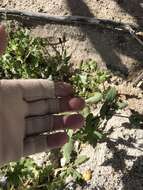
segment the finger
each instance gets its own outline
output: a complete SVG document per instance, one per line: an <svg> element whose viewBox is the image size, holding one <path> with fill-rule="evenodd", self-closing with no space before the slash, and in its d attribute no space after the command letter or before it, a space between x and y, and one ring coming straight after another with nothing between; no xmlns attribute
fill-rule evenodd
<svg viewBox="0 0 143 190"><path fill-rule="evenodd" d="M84 119L82 115L78 114L71 114L73 115L63 116L55 116L54 120L53 129L54 130L70 129L78 129L82 127L83 127L84 123Z"/></svg>
<svg viewBox="0 0 143 190"><path fill-rule="evenodd" d="M24 141L24 155L22 156L27 156L33 154L41 152L46 151L49 149L51 149L58 148L62 146L67 142L68 138L66 133L61 133L61 132L59 133L53 134L46 136L48 135L35 136L26 138Z"/></svg>
<svg viewBox="0 0 143 190"><path fill-rule="evenodd" d="M33 79L23 80L19 79L21 80L16 80L17 85L22 89L23 97L24 100L28 102L44 99L53 98L57 97L55 95L55 83L52 81L44 79Z"/></svg>
<svg viewBox="0 0 143 190"><path fill-rule="evenodd" d="M61 82L54 83L54 82L49 80L43 79L30 79L26 80L17 80L16 82L21 88L23 93L23 97L25 101L30 102L43 99L59 97L72 96L73 94L73 89L71 85L67 83Z"/></svg>
<svg viewBox="0 0 143 190"><path fill-rule="evenodd" d="M79 111L83 109L85 106L85 102L82 98L78 97L75 97L71 98L64 98L60 100L59 105L60 105L59 108L59 112L75 111Z"/></svg>
<svg viewBox="0 0 143 190"><path fill-rule="evenodd" d="M28 105L28 116L44 115L49 113L50 114L54 113L58 113L70 111L78 111L83 109L85 105L84 99L75 97L73 98L69 98L51 99L41 100L33 102L29 102Z"/></svg>
<svg viewBox="0 0 143 190"><path fill-rule="evenodd" d="M64 97L73 95L74 91L72 85L69 84L64 82L59 82L55 83L55 91L56 97Z"/></svg>
<svg viewBox="0 0 143 190"><path fill-rule="evenodd" d="M7 34L6 34L4 26L0 26L0 53L1 55L4 51L6 47L7 43Z"/></svg>
<svg viewBox="0 0 143 190"><path fill-rule="evenodd" d="M49 115L38 117L31 117L26 119L26 123L25 136L38 135L42 134L42 133L54 131L66 129L68 128L75 129L83 127L84 122L84 118L79 114L71 114L73 115L63 116Z"/></svg>

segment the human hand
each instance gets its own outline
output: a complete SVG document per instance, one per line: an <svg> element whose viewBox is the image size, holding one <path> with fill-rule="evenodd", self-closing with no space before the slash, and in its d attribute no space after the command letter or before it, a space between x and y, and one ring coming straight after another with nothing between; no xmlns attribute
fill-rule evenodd
<svg viewBox="0 0 143 190"><path fill-rule="evenodd" d="M71 85L63 82L59 82L55 83L53 81L38 79L31 79L27 80L1 80L0 83L0 163L2 164L7 162L16 160L23 156L25 156L39 152L45 151L48 149L56 148L61 146L67 142L67 135L64 130L69 128L74 129L79 128L83 126L84 121L83 117L79 114L74 114L66 116L62 115L63 112L77 111L81 110L84 106L84 101L80 98L74 97L74 93ZM0 52L2 53L6 46L6 34L4 28L0 27Z"/></svg>

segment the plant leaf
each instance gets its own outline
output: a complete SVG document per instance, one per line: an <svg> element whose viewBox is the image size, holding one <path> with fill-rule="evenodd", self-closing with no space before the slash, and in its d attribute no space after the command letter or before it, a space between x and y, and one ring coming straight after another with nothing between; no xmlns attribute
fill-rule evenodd
<svg viewBox="0 0 143 190"><path fill-rule="evenodd" d="M67 132L68 135L70 139L72 138L74 131L72 129L68 129Z"/></svg>
<svg viewBox="0 0 143 190"><path fill-rule="evenodd" d="M80 165L85 162L89 159L86 155L80 155L80 157L79 155L75 161L75 165Z"/></svg>
<svg viewBox="0 0 143 190"><path fill-rule="evenodd" d="M113 87L109 88L109 90L107 92L106 96L105 97L105 101L107 102L111 102L109 103L113 102L117 95L117 92L115 87Z"/></svg>
<svg viewBox="0 0 143 190"><path fill-rule="evenodd" d="M92 132L95 134L93 135L95 135L99 138L97 139L102 139L103 138L103 134L97 131Z"/></svg>
<svg viewBox="0 0 143 190"><path fill-rule="evenodd" d="M79 75L81 82L86 85L87 81L87 75Z"/></svg>
<svg viewBox="0 0 143 190"><path fill-rule="evenodd" d="M97 91L94 95L94 96L91 97L86 100L86 103L90 104L91 102L91 104L96 103L97 103L102 100L102 96L103 98L102 93L98 92Z"/></svg>
<svg viewBox="0 0 143 190"><path fill-rule="evenodd" d="M64 145L62 149L63 155L64 159L65 157L66 163L69 163L71 158L71 154L73 150L74 146L73 139L69 139L69 142Z"/></svg>
<svg viewBox="0 0 143 190"><path fill-rule="evenodd" d="M126 102L118 102L117 105L119 109L123 109L127 107L128 103Z"/></svg>
<svg viewBox="0 0 143 190"><path fill-rule="evenodd" d="M87 117L90 113L90 108L86 106L82 111L81 114L85 117Z"/></svg>

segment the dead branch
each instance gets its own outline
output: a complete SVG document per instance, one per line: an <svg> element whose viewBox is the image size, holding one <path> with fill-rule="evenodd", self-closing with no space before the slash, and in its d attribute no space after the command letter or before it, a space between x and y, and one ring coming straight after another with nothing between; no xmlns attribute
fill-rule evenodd
<svg viewBox="0 0 143 190"><path fill-rule="evenodd" d="M48 15L45 13L36 13L24 11L15 10L11 10L2 8L1 10L0 8L0 19L12 20L25 21L30 21L31 23L38 24L44 24L51 23L55 24L74 25L72 24L81 25L81 24L84 25L96 26L108 29L115 30L116 30L129 33L131 36L137 40L139 44L143 46L143 41L137 37L136 32L137 28L133 25L131 25L127 23L116 22L111 20L103 19L98 19L94 17L93 18L89 17L79 16L52 16Z"/></svg>
<svg viewBox="0 0 143 190"><path fill-rule="evenodd" d="M111 20L100 19L87 17L81 16L52 16L48 15L45 13L36 13L24 11L14 10L2 9L4 8L0 9L0 18L9 20L13 19L17 20L18 19L24 20L24 19L33 21L38 23L39 24L38 22L46 24L45 23L63 24L82 24L96 26L101 26L105 28L113 29L118 30L124 30L128 31L127 27L128 25L128 24L117 22L115 22ZM136 26L132 26L130 27L134 27Z"/></svg>

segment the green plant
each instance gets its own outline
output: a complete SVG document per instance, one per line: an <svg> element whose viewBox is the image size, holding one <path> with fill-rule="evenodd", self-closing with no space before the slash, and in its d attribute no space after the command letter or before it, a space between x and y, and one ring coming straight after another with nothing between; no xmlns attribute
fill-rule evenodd
<svg viewBox="0 0 143 190"><path fill-rule="evenodd" d="M49 78L55 80L63 80L65 81L69 79L70 75L70 64L69 62L70 56L68 56L64 47L64 40L59 39L59 47L57 47L53 44L49 44L48 40L44 39L36 38L32 37L29 30L19 27L17 29L13 28L9 30L9 41L8 46L6 52L0 59L0 78L3 79L26 78ZM6 182L6 188L11 190L16 189L43 189L54 190L58 188L62 188L64 184L64 179L59 176L54 176L54 166L48 165L39 167L35 164L33 160L26 158L28 159L23 159L15 163L11 163L7 165L1 169L1 174L7 178ZM52 50L50 53L48 49L49 45Z"/></svg>
<svg viewBox="0 0 143 190"><path fill-rule="evenodd" d="M8 79L15 78L49 78L55 80L65 80L70 77L69 76L69 66L70 68L69 62L70 56L67 56L67 54L66 49L63 48L63 44L62 40L60 40L59 45L62 47L59 51L54 45L50 45L51 48L52 46L52 53L49 53L49 50L46 49L49 44L48 40L35 37L35 38L30 35L30 31L28 29L18 28L16 31L14 28L9 30L9 40L7 49L5 53L0 59L0 78L4 78Z"/></svg>
<svg viewBox="0 0 143 190"><path fill-rule="evenodd" d="M127 104L120 99L117 92L115 88L105 84L110 78L110 74L105 71L100 71L97 66L96 62L91 60L86 62L82 62L75 74L72 78L72 82L75 87L77 94L78 94L83 97L86 98L86 106L84 110L80 113L85 117L85 123L84 127L79 130L75 133L72 132L68 133L69 137L69 141L63 148L63 157L65 157L67 163L68 162L69 162L74 151L74 143L75 141L79 141L82 143L88 143L92 145L93 146L95 146L98 141L103 140L106 136L107 134L103 132L105 126L107 122L113 115L118 109L123 109ZM99 105L98 109L97 105ZM96 113L94 113L95 111L96 109Z"/></svg>
<svg viewBox="0 0 143 190"><path fill-rule="evenodd" d="M69 176L73 177L75 181L76 180L78 182L83 181L82 176L77 170L78 166L82 164L88 160L89 158L87 156L83 155L79 156L77 156L77 158L73 161L67 164L67 166L63 167L61 170L60 176L63 178L65 178Z"/></svg>
<svg viewBox="0 0 143 190"><path fill-rule="evenodd" d="M7 179L7 183L5 188L12 190L15 189L23 190L27 189L32 190L32 189L49 190L54 190L57 188L61 188L64 184L64 183L63 179L59 176L55 176L55 174L53 166L49 164L43 164L42 166L38 166L32 159L28 158L24 159L22 159L18 162L11 163L1 169L1 174L3 174Z"/></svg>
<svg viewBox="0 0 143 190"><path fill-rule="evenodd" d="M68 130L67 133L69 137L69 139L68 143L65 144L61 150L61 151L63 154L62 162L63 160L64 164L64 166L61 170L61 177L65 177L72 176L77 182L82 180L82 176L81 175L77 170L78 166L82 164L88 160L89 158L85 155L78 155L78 154L74 149L74 141L75 143L73 136L73 130Z"/></svg>
<svg viewBox="0 0 143 190"><path fill-rule="evenodd" d="M85 118L85 126L76 132L76 133L71 130L67 131L69 137L69 141L61 150L64 161L64 165L62 168L46 163L40 167L30 158L23 159L18 162L4 166L1 170L1 175L7 176L7 181L6 188L12 190L17 189L21 190L28 189L58 190L64 188L65 179L67 176L71 176L78 182L82 181L82 176L77 170L78 166L89 159L85 156L79 156L80 150L79 152L75 151L74 145L75 141L79 141L81 143L89 143L94 146L95 146L98 141L103 140L106 136L103 131L106 123L112 116L116 110L124 108L126 105L119 97L116 89L107 83L110 78L110 74L106 71L102 71L97 67L97 63L91 60L81 63L78 69L75 69L73 73L71 71L70 56L68 55L64 45L65 39L59 39L58 46L49 43L47 39L36 38L32 37L29 30L20 27L9 29L9 40L8 47L5 54L0 59L0 79L5 78L5 79L22 78L49 78L56 81L58 80L69 81L74 87L77 95L86 99L86 108L81 113ZM48 47L52 48L52 52L47 48Z"/></svg>
<svg viewBox="0 0 143 190"><path fill-rule="evenodd" d="M78 69L75 70L75 74L72 76L71 81L72 83L75 87L75 89L78 95L84 97L84 98L88 98L94 96L94 93L99 93L101 92L100 85L103 85L105 81L107 81L110 77L109 73L106 71L102 71L98 69L96 61L90 60L89 61L83 62L82 61Z"/></svg>

